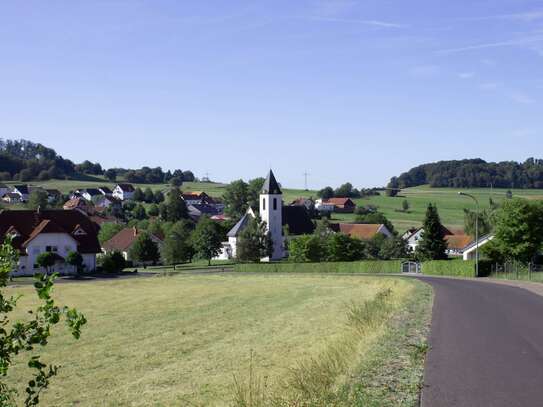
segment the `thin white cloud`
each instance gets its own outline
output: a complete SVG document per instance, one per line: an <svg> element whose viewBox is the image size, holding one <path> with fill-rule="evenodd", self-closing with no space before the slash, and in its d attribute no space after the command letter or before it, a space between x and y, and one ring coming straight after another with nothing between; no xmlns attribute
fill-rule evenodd
<svg viewBox="0 0 543 407"><path fill-rule="evenodd" d="M517 91L509 93L509 95L510 99L517 103L522 104L528 105L536 103L536 100L531 97L523 92L522 92Z"/></svg>
<svg viewBox="0 0 543 407"><path fill-rule="evenodd" d="M531 22L543 19L543 9L534 10L525 12L486 16L466 18L462 19L462 21L473 21L496 20L505 20L516 21Z"/></svg>
<svg viewBox="0 0 543 407"><path fill-rule="evenodd" d="M473 72L461 72L463 73L459 73L458 76L461 79L470 79L474 77L475 75L475 73Z"/></svg>
<svg viewBox="0 0 543 407"><path fill-rule="evenodd" d="M543 35L539 35L535 36L529 36L516 39L498 42L476 44L462 47L439 50L436 52L439 54L452 54L472 51L491 48L518 46L533 44L543 42Z"/></svg>
<svg viewBox="0 0 543 407"><path fill-rule="evenodd" d="M480 89L487 91L493 91L499 88L500 86L500 84L495 82L484 82L486 83L481 83L479 86Z"/></svg>
<svg viewBox="0 0 543 407"><path fill-rule="evenodd" d="M331 22L358 24L384 28L395 28L397 29L406 28L409 26L405 25L386 21L376 20L356 19L340 18L330 17L311 16L303 19L316 21Z"/></svg>
<svg viewBox="0 0 543 407"><path fill-rule="evenodd" d="M434 76L438 74L440 70L439 66L435 65L420 65L414 67L409 70L409 74L412 76L419 77L429 77Z"/></svg>

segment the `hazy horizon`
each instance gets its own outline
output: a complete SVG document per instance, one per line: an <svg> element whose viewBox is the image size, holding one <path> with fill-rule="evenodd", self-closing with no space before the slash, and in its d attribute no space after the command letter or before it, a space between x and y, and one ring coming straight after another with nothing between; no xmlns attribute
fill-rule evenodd
<svg viewBox="0 0 543 407"><path fill-rule="evenodd" d="M357 188L385 185L391 177L423 163L452 159L479 158L489 161L522 161L539 153L543 131L541 102L543 95L543 5L539 1L515 0L438 2L429 0L399 1L278 1L257 3L234 0L230 2L123 1L67 2L44 3L35 1L0 4L0 85L3 95L0 112L0 138L24 138L53 148L61 155L78 163L86 159L110 167L153 167L190 169L200 178L208 172L211 179L220 182L264 176L271 166L281 184L296 189L304 186L304 171L309 173L309 189L350 182Z"/></svg>

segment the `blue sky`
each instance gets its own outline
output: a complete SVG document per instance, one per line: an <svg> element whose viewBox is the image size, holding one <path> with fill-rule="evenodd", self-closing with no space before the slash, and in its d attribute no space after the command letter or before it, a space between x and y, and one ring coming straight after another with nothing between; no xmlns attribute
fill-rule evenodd
<svg viewBox="0 0 543 407"><path fill-rule="evenodd" d="M200 176L209 171L212 179L223 181L260 176L273 166L280 183L293 187L303 186L303 173L308 170L310 188L350 181L357 187L382 186L392 176L424 162L477 156L489 160L519 160L540 155L543 133L543 1L511 0L447 0L185 1L147 1L20 1L0 3L0 137L29 139L55 148L62 155L78 162L88 158L105 166L139 167L143 165L190 169Z"/></svg>

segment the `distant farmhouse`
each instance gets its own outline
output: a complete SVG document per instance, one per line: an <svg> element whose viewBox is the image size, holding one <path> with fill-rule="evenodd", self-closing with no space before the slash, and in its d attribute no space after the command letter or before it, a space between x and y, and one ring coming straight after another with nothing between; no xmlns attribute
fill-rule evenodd
<svg viewBox="0 0 543 407"><path fill-rule="evenodd" d="M19 252L19 259L17 268L12 274L17 275L32 275L40 270L36 263L37 257L44 252L50 252L55 255L56 261L52 271L64 274L70 274L75 272L72 266L66 264L65 259L69 252L78 252L82 255L84 264L87 271L94 271L96 267L96 255L101 251L97 236L99 227L80 211L74 210L41 210L5 210L0 213L0 236L2 240L8 235L12 236L14 246Z"/></svg>
<svg viewBox="0 0 543 407"><path fill-rule="evenodd" d="M344 234L348 236L362 240L370 240L379 235L389 238L393 236L393 233L383 224L361 224L339 223L330 224L330 229L335 232Z"/></svg>
<svg viewBox="0 0 543 407"><path fill-rule="evenodd" d="M135 190L134 186L132 184L124 183L120 183L122 184L117 184L113 190L112 195L114 197L122 201L127 200L131 200L134 194Z"/></svg>
<svg viewBox="0 0 543 407"><path fill-rule="evenodd" d="M476 241L472 237L461 232L452 231L444 226L442 231L444 238L447 243L447 248L446 252L449 257L461 257L465 260L470 260L474 259L477 246ZM414 252L418 246L423 234L424 230L423 228L413 228L405 232L402 236L410 251ZM491 235L487 235L479 238L479 248L483 246L495 237Z"/></svg>
<svg viewBox="0 0 543 407"><path fill-rule="evenodd" d="M102 249L103 253L108 253L116 251L120 252L127 261L133 262L133 260L130 256L130 250L137 239L142 233L140 230L135 227L128 227L123 229L116 234L109 240L103 244ZM163 244L163 237L150 234L151 239L161 248Z"/></svg>
<svg viewBox="0 0 543 407"><path fill-rule="evenodd" d="M315 227L309 216L307 209L303 206L284 206L282 198L282 192L278 183L271 169L261 190L259 201L259 213L263 222L266 222L266 227L271 236L273 243L273 253L271 257L263 259L263 261L279 260L286 257L284 227L288 232L288 237L293 236L313 233ZM238 239L241 233L247 226L252 218L255 218L255 214L250 208L247 212L228 233L228 241L223 243L222 251L217 259L228 259L237 257L237 247Z"/></svg>
<svg viewBox="0 0 543 407"><path fill-rule="evenodd" d="M354 213L356 206L354 202L351 198L343 197L336 197L338 198L321 199L317 199L315 207L319 212L325 212L348 213Z"/></svg>

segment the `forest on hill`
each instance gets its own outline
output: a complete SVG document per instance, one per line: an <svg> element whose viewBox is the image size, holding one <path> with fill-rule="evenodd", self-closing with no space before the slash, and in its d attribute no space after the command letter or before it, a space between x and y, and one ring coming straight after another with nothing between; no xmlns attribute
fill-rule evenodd
<svg viewBox="0 0 543 407"><path fill-rule="evenodd" d="M9 140L0 138L0 181L18 181L22 182L35 181L46 181L50 179L66 179L89 180L97 176L104 176L111 181L115 181L120 176L126 181L136 183L168 183L174 178L188 182L196 181L192 171L184 171L177 169L173 171L163 171L161 167L143 167L139 169L111 168L106 170L99 164L86 160L82 163L77 164L57 154L55 150L38 143L26 140Z"/></svg>
<svg viewBox="0 0 543 407"><path fill-rule="evenodd" d="M418 186L427 184L433 187L478 188L492 187L497 188L515 188L538 189L543 188L543 160L530 158L523 162L508 161L500 162L487 162L481 159L473 159L442 161L420 165L411 169L397 177L393 177L388 184L388 188L398 189Z"/></svg>

